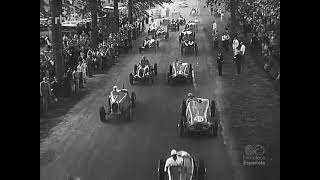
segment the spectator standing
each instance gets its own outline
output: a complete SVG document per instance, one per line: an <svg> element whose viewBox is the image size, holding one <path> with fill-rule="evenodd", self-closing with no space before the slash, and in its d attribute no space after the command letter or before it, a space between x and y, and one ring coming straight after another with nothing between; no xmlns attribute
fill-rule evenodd
<svg viewBox="0 0 320 180"><path fill-rule="evenodd" d="M76 69L75 68L72 74L74 81L74 94L77 94L79 90L79 77L78 73Z"/></svg>
<svg viewBox="0 0 320 180"><path fill-rule="evenodd" d="M42 99L42 103L44 112L46 113L48 109L48 107L49 99L51 94L50 90L51 92L49 81L48 83L48 79L47 77L43 77L43 81L41 82L40 83L40 95Z"/></svg>
<svg viewBox="0 0 320 180"><path fill-rule="evenodd" d="M223 60L223 56L222 56L221 52L218 52L217 59L218 70L219 76L222 76L222 66L224 62Z"/></svg>
<svg viewBox="0 0 320 180"><path fill-rule="evenodd" d="M57 102L58 101L58 97L57 99L58 95L58 88L59 90L58 86L58 82L56 77L54 77L54 79L51 83L51 90L53 97L54 101Z"/></svg>
<svg viewBox="0 0 320 180"><path fill-rule="evenodd" d="M82 63L80 60L77 67L77 71L79 76L79 86L80 88L84 88L83 83L83 77L82 68L81 67Z"/></svg>
<svg viewBox="0 0 320 180"><path fill-rule="evenodd" d="M236 36L235 36L232 44L233 52L234 57L235 56L235 52L239 45L239 42Z"/></svg>
<svg viewBox="0 0 320 180"><path fill-rule="evenodd" d="M86 83L86 79L87 73L86 75L87 71L87 65L85 61L83 59L81 66L82 78L83 76L83 82Z"/></svg>
<svg viewBox="0 0 320 180"><path fill-rule="evenodd" d="M242 69L244 72L245 58L245 50L246 48L243 42L241 42L240 45L240 49L241 59L241 63Z"/></svg>

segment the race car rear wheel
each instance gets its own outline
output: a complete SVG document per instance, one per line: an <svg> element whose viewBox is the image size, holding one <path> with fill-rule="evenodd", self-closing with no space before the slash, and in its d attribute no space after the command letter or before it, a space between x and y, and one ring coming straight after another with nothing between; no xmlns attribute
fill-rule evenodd
<svg viewBox="0 0 320 180"><path fill-rule="evenodd" d="M106 117L105 108L102 106L101 105L99 112L100 116L100 119L103 123L104 122L106 121Z"/></svg>
<svg viewBox="0 0 320 180"><path fill-rule="evenodd" d="M134 68L134 75L138 74L137 73L137 65L135 63Z"/></svg>
<svg viewBox="0 0 320 180"><path fill-rule="evenodd" d="M130 85L133 85L133 78L134 78L132 73L129 74L129 79Z"/></svg>
<svg viewBox="0 0 320 180"><path fill-rule="evenodd" d="M198 164L198 168L197 173L198 171L198 180L204 180L204 176L206 171L204 165L204 160L199 160Z"/></svg>
<svg viewBox="0 0 320 180"><path fill-rule="evenodd" d="M160 159L158 163L158 180L164 180L166 173L165 175L166 172L164 170L165 164L165 160L164 159Z"/></svg>
<svg viewBox="0 0 320 180"><path fill-rule="evenodd" d="M132 106L134 109L136 100L136 96L135 92L132 92L131 95L131 100Z"/></svg>
<svg viewBox="0 0 320 180"><path fill-rule="evenodd" d="M157 62L156 64L155 62L154 67L155 76L157 76Z"/></svg>
<svg viewBox="0 0 320 180"><path fill-rule="evenodd" d="M215 115L216 107L215 102L213 99L211 102L211 107L210 105L211 110L210 108L211 112L211 117L213 118Z"/></svg>

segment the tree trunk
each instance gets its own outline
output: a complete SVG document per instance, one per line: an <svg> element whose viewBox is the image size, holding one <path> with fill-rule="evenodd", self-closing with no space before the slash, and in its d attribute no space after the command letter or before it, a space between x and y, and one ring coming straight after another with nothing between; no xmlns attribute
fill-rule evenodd
<svg viewBox="0 0 320 180"><path fill-rule="evenodd" d="M119 16L118 1L120 0L114 0L114 11L115 25L115 32L119 32Z"/></svg>
<svg viewBox="0 0 320 180"><path fill-rule="evenodd" d="M133 0L128 0L128 13L129 23L132 24L133 22Z"/></svg>
<svg viewBox="0 0 320 180"><path fill-rule="evenodd" d="M63 49L62 41L61 24L60 19L62 12L62 0L50 0L50 7L52 14L52 24L51 28L52 36L52 42L53 54L55 65L55 75L57 76L58 82L61 82L61 80L65 71L65 69L62 51Z"/></svg>
<svg viewBox="0 0 320 180"><path fill-rule="evenodd" d="M236 27L236 18L237 4L237 0L230 0L230 5L231 21L231 31L232 37L235 33Z"/></svg>
<svg viewBox="0 0 320 180"><path fill-rule="evenodd" d="M92 21L91 26L91 32L92 30L91 37L91 46L92 48L96 48L98 45L98 39L97 39L98 37L97 32L98 34L97 25L97 13L98 5L97 0L90 0L90 8Z"/></svg>

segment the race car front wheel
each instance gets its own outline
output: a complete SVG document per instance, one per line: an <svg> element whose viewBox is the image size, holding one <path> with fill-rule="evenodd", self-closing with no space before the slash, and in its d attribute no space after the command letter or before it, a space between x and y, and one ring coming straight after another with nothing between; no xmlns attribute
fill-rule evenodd
<svg viewBox="0 0 320 180"><path fill-rule="evenodd" d="M133 73L130 73L129 78L130 85L133 85L133 78L134 78L132 74Z"/></svg>
<svg viewBox="0 0 320 180"><path fill-rule="evenodd" d="M101 105L99 112L100 116L100 119L103 123L104 122L106 121L106 117L105 108L102 106Z"/></svg>

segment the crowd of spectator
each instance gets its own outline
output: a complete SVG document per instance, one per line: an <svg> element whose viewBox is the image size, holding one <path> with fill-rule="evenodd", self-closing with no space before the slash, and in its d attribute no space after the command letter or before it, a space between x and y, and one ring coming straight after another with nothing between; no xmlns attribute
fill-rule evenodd
<svg viewBox="0 0 320 180"><path fill-rule="evenodd" d="M257 42L260 42L261 44L262 53L266 56L273 55L280 55L280 0L260 0L256 1L248 0L241 0L238 10L238 14L240 18L240 21L243 27L244 33L246 37L248 32L252 32L254 37L253 36L252 45L254 46L258 45Z"/></svg>
<svg viewBox="0 0 320 180"><path fill-rule="evenodd" d="M133 40L142 32L144 25L140 19L131 24L123 21L120 25L119 32L115 33L106 33L99 29L98 34L98 48L92 48L91 43L91 31L87 32L83 31L64 34L62 38L63 46L63 58L66 71L60 83L57 83L57 79L55 77L55 66L52 48L49 37L45 37L45 41L40 39L40 45L45 43L46 47L40 50L40 101L42 109L46 111L48 105L48 101L57 101L61 97L70 97L78 94L79 90L83 88L87 78L92 77L95 72L100 72L112 66L118 59L118 54L126 52L133 46L130 40Z"/></svg>

